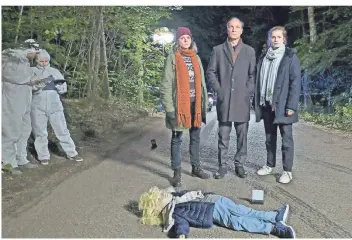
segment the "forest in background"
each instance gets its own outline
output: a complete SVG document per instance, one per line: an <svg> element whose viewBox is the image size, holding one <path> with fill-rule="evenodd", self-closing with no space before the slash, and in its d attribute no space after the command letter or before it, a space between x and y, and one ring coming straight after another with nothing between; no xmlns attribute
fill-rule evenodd
<svg viewBox="0 0 352 240"><path fill-rule="evenodd" d="M36 39L52 56L51 64L60 70L69 81L69 90L64 99L88 99L92 101L129 102L140 107L153 107L158 96L157 88L160 82L165 56L173 44L158 44L153 41L153 35L166 29L174 33L179 26L185 26L190 28L199 49L199 54L206 70L212 48L226 39L226 21L233 16L239 17L245 23L243 37L244 41L255 48L258 56L265 50L266 35L268 30L275 25L284 25L288 30L288 45L297 49L302 67L302 94L301 105L303 118L319 123L343 129L352 129L352 8L326 6L312 7L278 7L206 6L182 7L178 6L158 7L135 6L2 6L2 49L17 46L28 38Z"/></svg>

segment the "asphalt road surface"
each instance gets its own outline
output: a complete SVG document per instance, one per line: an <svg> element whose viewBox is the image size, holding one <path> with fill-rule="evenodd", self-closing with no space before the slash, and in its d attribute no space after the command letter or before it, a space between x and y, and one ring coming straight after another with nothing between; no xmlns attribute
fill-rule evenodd
<svg viewBox="0 0 352 240"><path fill-rule="evenodd" d="M160 117L153 117L149 123L141 128L146 128L144 133L126 144L118 150L112 151L106 159L79 172L67 176L60 184L42 189L41 194L10 210L3 209L2 237L31 238L161 238L167 237L160 227L145 226L139 223L138 201L140 194L146 191L152 186L167 187L172 173L170 169L170 141L171 133L164 126L164 120ZM188 151L188 134L184 134L183 151L183 189L200 189L219 193L229 197L242 204L259 209L271 210L279 208L283 203L291 204L291 213L287 222L295 228L298 238L352 238L352 138L350 134L319 128L307 123L301 122L294 126L295 156L293 176L294 180L288 185L279 184L276 179L282 168L280 151L277 155L277 166L273 175L262 177L256 176L255 171L265 163L266 150L265 152L263 123L255 123L252 115L249 129L248 146L248 159L246 165L248 176L245 180L235 176L233 170L223 180L203 180L189 176L191 170ZM215 108L208 114L207 125L202 127L201 138L201 160L206 171L213 173L217 168L217 133L218 127ZM208 230L191 228L190 238L266 238L270 236L238 232L215 226ZM247 201L253 188L265 190L265 205L252 205ZM234 128L231 135L230 159L235 155L236 141ZM154 150L150 149L150 139L156 139L158 147ZM50 181L50 177L46 177L44 181ZM82 164L90 164L88 160ZM11 200L16 202L16 196ZM59 172L55 175L65 174ZM279 152L282 146L278 146Z"/></svg>

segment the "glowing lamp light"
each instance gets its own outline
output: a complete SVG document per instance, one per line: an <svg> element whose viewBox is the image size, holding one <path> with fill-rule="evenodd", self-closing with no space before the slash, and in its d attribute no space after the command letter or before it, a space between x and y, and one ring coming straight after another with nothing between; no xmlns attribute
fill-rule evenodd
<svg viewBox="0 0 352 240"><path fill-rule="evenodd" d="M154 34L153 37L153 41L163 45L169 43L171 43L174 39L174 35L170 32L165 32L167 33Z"/></svg>

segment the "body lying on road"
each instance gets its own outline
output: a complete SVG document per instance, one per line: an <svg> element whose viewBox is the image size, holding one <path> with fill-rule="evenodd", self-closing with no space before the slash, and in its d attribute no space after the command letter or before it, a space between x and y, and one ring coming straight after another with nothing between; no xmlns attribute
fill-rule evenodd
<svg viewBox="0 0 352 240"><path fill-rule="evenodd" d="M182 238L187 237L190 231L190 227L206 228L210 228L215 224L237 231L243 231L253 233L271 234L283 238L295 238L295 233L294 229L286 224L289 211L289 205L282 206L279 210L273 211L260 211L246 207L247 206L237 204L230 199L214 193L202 193L202 191L191 191L185 190L181 192L175 192L174 188L160 189L157 187L152 187L149 191L141 195L139 203L139 209L143 211L141 222L148 225L163 225L163 231L174 233L175 237Z"/></svg>

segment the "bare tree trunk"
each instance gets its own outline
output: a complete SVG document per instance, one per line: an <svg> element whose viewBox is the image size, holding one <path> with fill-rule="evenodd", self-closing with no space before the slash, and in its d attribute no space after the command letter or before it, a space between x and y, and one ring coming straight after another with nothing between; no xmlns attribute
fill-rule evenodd
<svg viewBox="0 0 352 240"><path fill-rule="evenodd" d="M101 28L101 18L103 7L98 5L96 15L96 29L95 33L96 33L95 39L93 43L93 49L95 57L95 60L93 64L94 64L92 69L94 69L93 73L92 92L92 96L93 98L97 98L99 93L98 92L99 73L100 63L100 48Z"/></svg>
<svg viewBox="0 0 352 240"><path fill-rule="evenodd" d="M306 29L305 27L305 23L304 12L303 10L300 10L301 18L302 35L304 38L307 34Z"/></svg>
<svg viewBox="0 0 352 240"><path fill-rule="evenodd" d="M308 85L308 77L309 79L307 71L304 71L304 73L302 79L303 96L304 98L304 109L307 109L308 107L308 96L309 92Z"/></svg>
<svg viewBox="0 0 352 240"><path fill-rule="evenodd" d="M30 23L31 29L30 34L30 38L33 39L33 30L34 32L33 27L33 17L32 8L34 7L31 6L29 11Z"/></svg>
<svg viewBox="0 0 352 240"><path fill-rule="evenodd" d="M115 70L116 64L117 66L118 58L116 58L114 63L114 67L111 69Z"/></svg>
<svg viewBox="0 0 352 240"><path fill-rule="evenodd" d="M21 22L23 11L23 7L22 5L20 10L18 24L16 30L15 44L16 44L18 40L19 32L21 24Z"/></svg>
<svg viewBox="0 0 352 240"><path fill-rule="evenodd" d="M302 83L304 102L304 109L307 110L308 108L308 99L310 98L309 93L309 78L308 74L306 70L304 70L304 73L302 79ZM307 32L305 27L305 23L304 10L300 10L301 20L302 36L304 39L307 35Z"/></svg>
<svg viewBox="0 0 352 240"><path fill-rule="evenodd" d="M92 22L92 35L90 36L94 39L90 40L88 38L89 43L88 52L88 81L86 87L87 85L87 96L89 99L92 95L92 84L94 80L93 74L94 70L95 57L94 44L94 40L95 36L94 34L96 26L95 25L96 22L94 17L93 15ZM82 64L83 66L83 61Z"/></svg>
<svg viewBox="0 0 352 240"><path fill-rule="evenodd" d="M98 83L100 82L99 78L100 60L100 37L99 35L97 44L95 47L95 62L93 75L94 79L92 85L92 94L94 98L97 98L99 96L98 87Z"/></svg>
<svg viewBox="0 0 352 240"><path fill-rule="evenodd" d="M89 62L88 66L89 70L89 80L87 86L87 93L88 98L96 98L98 95L98 86L100 59L100 34L101 36L100 29L100 22L101 8L103 7L95 7L94 10L95 12L91 15L93 16L92 21L92 27L91 38L89 42Z"/></svg>
<svg viewBox="0 0 352 240"><path fill-rule="evenodd" d="M82 49L83 43L85 38L83 34L83 38L82 36L81 41L77 57L77 61L76 62L73 70L72 77L73 78L75 77L75 73L79 62L80 57L82 53Z"/></svg>
<svg viewBox="0 0 352 240"><path fill-rule="evenodd" d="M335 84L329 84L328 87L327 99L328 101L327 113L331 113L332 111L332 92L335 86L333 85ZM331 79L331 76L327 77Z"/></svg>
<svg viewBox="0 0 352 240"><path fill-rule="evenodd" d="M143 67L141 64L140 69L138 73L138 104L140 104L141 105L144 101L144 83L143 78L144 72Z"/></svg>
<svg viewBox="0 0 352 240"><path fill-rule="evenodd" d="M322 19L322 32L325 32L326 28L326 15L323 14Z"/></svg>
<svg viewBox="0 0 352 240"><path fill-rule="evenodd" d="M70 56L73 43L73 40L71 40L69 44L68 55L67 53L65 64L63 70L63 72L65 72L67 67Z"/></svg>
<svg viewBox="0 0 352 240"><path fill-rule="evenodd" d="M309 26L310 40L310 44L314 44L316 42L317 34L316 29L316 25L314 11L314 7L308 7L308 18ZM306 80L307 82L303 83L307 86L309 86L309 79L310 79L307 73L307 69L305 72L305 74L307 74ZM306 95L306 97L305 101L309 100L307 99L309 98L310 100L310 96L308 95ZM311 46L309 49L309 52L311 52Z"/></svg>
<svg viewBox="0 0 352 240"><path fill-rule="evenodd" d="M117 69L115 69L119 72L123 71L122 70L122 57L120 53L118 56L117 67Z"/></svg>
<svg viewBox="0 0 352 240"><path fill-rule="evenodd" d="M316 26L314 11L314 7L308 7L308 16L310 31L310 41L311 43L315 43L317 37Z"/></svg>
<svg viewBox="0 0 352 240"><path fill-rule="evenodd" d="M104 28L104 21L103 10L102 8L101 17L101 53L103 60L102 64L103 72L103 77L102 82L103 80L102 90L103 98L105 99L109 99L110 97L109 81L108 76L108 62L106 48L106 42Z"/></svg>
<svg viewBox="0 0 352 240"><path fill-rule="evenodd" d="M107 53L107 57L109 60L114 53L115 48L116 49L114 45L115 39L114 35L113 37L108 36L107 32L104 29L104 35L107 34L107 37L105 38L105 42Z"/></svg>

